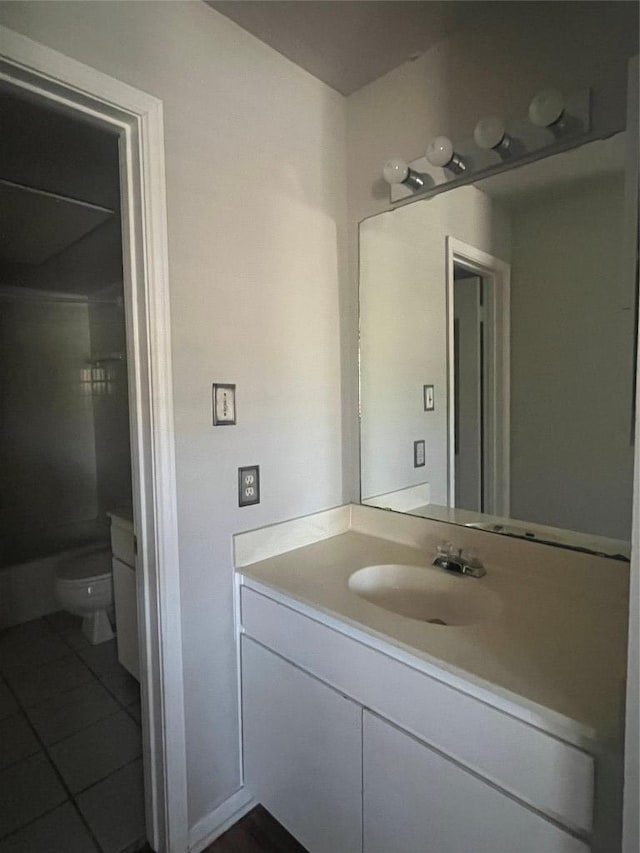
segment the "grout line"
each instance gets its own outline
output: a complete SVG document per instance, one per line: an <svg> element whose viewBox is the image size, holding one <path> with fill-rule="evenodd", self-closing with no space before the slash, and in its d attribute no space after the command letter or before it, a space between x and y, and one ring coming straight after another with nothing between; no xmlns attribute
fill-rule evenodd
<svg viewBox="0 0 640 853"><path fill-rule="evenodd" d="M74 794L68 786L57 767L50 754L49 748L61 743L79 733L89 728L94 724L99 723L124 711L141 730L141 725L133 716L129 711L129 707L122 702L117 695L111 691L96 671L88 662L83 659L76 648L72 647L63 634L60 634L47 620L47 623L53 632L63 640L72 653L84 666L94 678L103 688L116 702L119 707L118 710L107 716L95 721L83 728L49 746L46 745L39 735L28 716L25 707L11 686L7 682L7 687L18 704L19 710L32 730L39 744L41 745L43 753L59 779L69 798L64 802L70 802L75 809L100 853L104 853L104 851L91 827L85 818L77 802L76 798L85 793L95 786L105 781L111 776L136 762L142 758L142 746L139 754L113 770L109 773L99 779L94 781L90 785ZM143 830L143 836L139 839L132 842L123 849L120 853L134 853L135 850L142 849L147 842L146 835ZM82 682L73 687L59 692L37 704L28 708L35 708L49 700L68 693L72 690L93 682ZM15 830L16 832L24 828L55 809L51 809L35 818L31 821ZM122 666L123 673L131 677ZM57 808L65 803L60 803L55 808ZM41 617L42 620L46 620L46 617ZM105 677L109 677L108 673ZM131 704L135 704L135 700ZM119 673L112 673L116 675Z"/></svg>
<svg viewBox="0 0 640 853"><path fill-rule="evenodd" d="M42 751L38 746L33 752L23 755L19 758L14 760L0 768L0 775L13 768L17 765L37 756ZM10 716L24 716L19 711ZM0 723L3 723L7 720L12 718L10 717L5 717Z"/></svg>
<svg viewBox="0 0 640 853"><path fill-rule="evenodd" d="M73 796L62 775L53 761L44 743L28 717L25 709L22 705L19 698L11 686L8 684L8 688L18 703L20 711L42 748L43 753L53 770L67 795L67 801L73 802ZM100 853L104 853L103 849L98 842L92 829L77 808L84 825ZM31 821L28 822L17 829L23 829L33 823L39 818L53 811L53 808L39 815ZM65 804L60 802L55 808Z"/></svg>
<svg viewBox="0 0 640 853"><path fill-rule="evenodd" d="M83 824L87 829L91 838L95 845L97 850L100 853L104 853L104 848L100 844L92 828L82 812L73 796L70 801L73 808Z"/></svg>
<svg viewBox="0 0 640 853"><path fill-rule="evenodd" d="M135 705L139 704L138 700L134 700L133 702L126 706L124 706L124 709L129 715L135 724L142 730L141 720L135 715L131 709Z"/></svg>
<svg viewBox="0 0 640 853"><path fill-rule="evenodd" d="M63 634L57 634L64 641L71 651L99 682L103 687L124 710L128 710L128 707L109 686L104 680L112 675L118 676L122 673L117 672L101 674L86 661L79 652L78 649L83 647L72 647ZM119 662L117 663L123 674L133 678ZM133 720L141 726L135 718ZM87 643L90 648L91 644ZM51 626L54 631L56 630ZM135 698L133 701L137 701Z"/></svg>
<svg viewBox="0 0 640 853"><path fill-rule="evenodd" d="M66 648L63 653L44 662L20 664L21 665L11 665L7 668L6 664L0 666L0 672L5 676L13 674L20 676L28 674L28 672L38 670L51 665L69 656Z"/></svg>
<svg viewBox="0 0 640 853"><path fill-rule="evenodd" d="M70 687L67 687L41 699L32 704L23 703L19 698L17 694L15 694L18 699L21 708L30 709L39 707L47 702L71 692L73 690L84 685L92 683L91 680L79 682ZM92 677L94 677L93 672L85 665L86 668ZM9 686L9 683L5 675L5 681ZM13 688L9 688L13 691ZM50 662L54 663L55 661Z"/></svg>
<svg viewBox="0 0 640 853"><path fill-rule="evenodd" d="M119 707L119 708L82 726L78 729L67 735L46 745L46 749L50 749L59 745L81 733L85 732L93 726L103 722L121 713L123 709Z"/></svg>
<svg viewBox="0 0 640 853"><path fill-rule="evenodd" d="M74 798L86 793L92 788L107 780L111 776L112 776L141 759L142 753L140 753L133 758L126 761L115 769L111 771L104 776L92 782L86 787L72 795Z"/></svg>
<svg viewBox="0 0 640 853"><path fill-rule="evenodd" d="M23 824L12 830L8 833L0 837L0 843L4 843L6 840L10 839L18 833L26 829L39 820L51 814L58 809L73 802L69 799L67 799L50 808ZM98 849L103 853L102 852L101 848Z"/></svg>

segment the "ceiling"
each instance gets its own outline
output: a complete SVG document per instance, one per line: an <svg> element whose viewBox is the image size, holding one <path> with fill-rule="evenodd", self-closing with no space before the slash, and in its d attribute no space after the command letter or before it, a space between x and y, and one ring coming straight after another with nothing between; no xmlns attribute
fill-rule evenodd
<svg viewBox="0 0 640 853"><path fill-rule="evenodd" d="M115 211L0 179L0 259L10 262L37 266L56 256L104 223L113 215Z"/></svg>
<svg viewBox="0 0 640 853"><path fill-rule="evenodd" d="M207 0L209 5L342 94L348 95L408 60L421 54L453 31L469 25L499 3L426 0L305 0Z"/></svg>
<svg viewBox="0 0 640 853"><path fill-rule="evenodd" d="M119 166L117 137L91 124L62 112L38 100L0 88L0 114L2 118L2 132L0 136L0 284L38 287L38 281L32 272L36 268L53 260L119 214Z"/></svg>

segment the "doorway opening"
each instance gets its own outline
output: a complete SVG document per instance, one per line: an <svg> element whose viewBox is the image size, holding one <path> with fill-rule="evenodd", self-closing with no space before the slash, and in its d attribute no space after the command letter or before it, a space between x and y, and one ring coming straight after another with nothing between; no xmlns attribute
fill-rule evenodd
<svg viewBox="0 0 640 853"><path fill-rule="evenodd" d="M2 721L2 742L7 744L0 761L0 841L32 849L84 842L85 848L112 853L141 849L146 842L143 779L129 411L117 135L8 91L0 91L3 132L0 148L0 466L3 472L0 530L0 680L7 712Z"/></svg>
<svg viewBox="0 0 640 853"><path fill-rule="evenodd" d="M447 243L448 410L449 432L448 471L448 506L503 517L509 515L509 291L510 273L509 264L449 236Z"/></svg>
<svg viewBox="0 0 640 853"><path fill-rule="evenodd" d="M147 837L153 850L186 850L188 834L178 546L173 421L162 103L149 95L0 26L0 88L116 135L118 145L124 298L129 391L133 520L137 540L136 573L145 808Z"/></svg>
<svg viewBox="0 0 640 853"><path fill-rule="evenodd" d="M484 446L485 438L485 420L487 416L486 383L486 373L487 351L490 345L485 329L485 293L488 287L481 277L458 264L454 262L454 419L455 507L478 512L485 512L488 501Z"/></svg>

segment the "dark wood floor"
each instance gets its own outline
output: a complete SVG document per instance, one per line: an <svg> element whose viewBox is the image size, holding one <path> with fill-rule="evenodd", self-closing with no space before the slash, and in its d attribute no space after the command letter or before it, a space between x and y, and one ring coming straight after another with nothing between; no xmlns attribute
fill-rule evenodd
<svg viewBox="0 0 640 853"><path fill-rule="evenodd" d="M257 806L207 848L203 853L306 853L305 849L261 806Z"/></svg>

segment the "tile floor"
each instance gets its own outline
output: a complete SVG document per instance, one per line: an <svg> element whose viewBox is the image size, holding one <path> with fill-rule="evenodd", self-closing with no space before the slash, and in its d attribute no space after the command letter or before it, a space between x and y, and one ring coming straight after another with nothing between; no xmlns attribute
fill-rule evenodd
<svg viewBox="0 0 640 853"><path fill-rule="evenodd" d="M90 645L80 631L80 619L62 611L0 632L0 853L132 853L145 847L144 812L139 685L118 662L115 640L95 646Z"/></svg>

